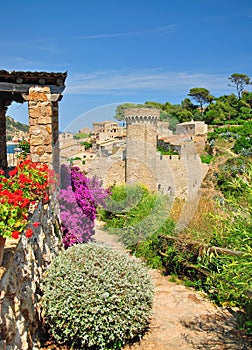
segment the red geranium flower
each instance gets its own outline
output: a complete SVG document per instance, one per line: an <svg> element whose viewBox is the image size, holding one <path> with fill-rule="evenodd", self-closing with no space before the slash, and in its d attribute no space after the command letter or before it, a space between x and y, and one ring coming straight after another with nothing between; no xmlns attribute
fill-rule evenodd
<svg viewBox="0 0 252 350"><path fill-rule="evenodd" d="M12 234L12 238L17 239L19 238L20 232L16 231L13 231Z"/></svg>
<svg viewBox="0 0 252 350"><path fill-rule="evenodd" d="M31 238L33 234L33 233L32 229L27 229L26 232L26 236L27 238Z"/></svg>
<svg viewBox="0 0 252 350"><path fill-rule="evenodd" d="M5 172L0 168L0 205L2 210L0 211L1 233L4 237L12 237L18 239L24 233L28 239L32 237L34 228L38 227L41 223L35 222L27 228L29 210L33 210L35 206L37 207L38 201L42 199L45 204L49 199L48 195L49 187L48 178L52 177L52 172L48 173L48 166L42 163L34 162L30 160L26 159L19 165L8 173L8 176L5 176ZM35 205L31 207L30 206L31 201Z"/></svg>
<svg viewBox="0 0 252 350"><path fill-rule="evenodd" d="M9 174L11 177L16 175L18 171L16 166L13 170L9 171Z"/></svg>

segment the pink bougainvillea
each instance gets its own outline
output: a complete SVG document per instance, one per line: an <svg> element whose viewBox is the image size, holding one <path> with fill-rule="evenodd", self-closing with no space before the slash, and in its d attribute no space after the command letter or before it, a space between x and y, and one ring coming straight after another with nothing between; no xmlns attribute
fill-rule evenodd
<svg viewBox="0 0 252 350"><path fill-rule="evenodd" d="M100 180L94 177L90 178L86 177L84 173L81 172L79 168L63 165L61 172L61 188L59 196L60 208L60 215L63 232L63 242L65 247L67 248L75 244L80 243L87 242L94 233L94 223L97 212L97 206L105 206L105 199L108 197L109 191L104 189Z"/></svg>

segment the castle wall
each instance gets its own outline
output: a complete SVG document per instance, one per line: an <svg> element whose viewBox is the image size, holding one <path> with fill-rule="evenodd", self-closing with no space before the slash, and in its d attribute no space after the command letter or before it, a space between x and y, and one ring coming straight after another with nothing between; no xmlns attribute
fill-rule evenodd
<svg viewBox="0 0 252 350"><path fill-rule="evenodd" d="M201 135L199 136L195 136L194 135L193 140L197 153L201 154L205 151L207 140L207 135Z"/></svg>
<svg viewBox="0 0 252 350"><path fill-rule="evenodd" d="M185 197L187 193L187 173L185 165L183 161L180 156L175 155L169 156L163 156L159 155L157 158L157 179L158 187L160 191L171 196L180 197Z"/></svg>
<svg viewBox="0 0 252 350"><path fill-rule="evenodd" d="M104 187L108 187L112 185L120 185L125 183L125 162L122 158L121 156L111 156L106 158L102 158L100 157L95 159L90 165L88 172L88 176L92 177L93 176L97 176L102 179Z"/></svg>
<svg viewBox="0 0 252 350"><path fill-rule="evenodd" d="M173 196L186 199L191 196L194 192L199 190L203 176L200 157L197 155L187 155L183 156L174 155L170 156L162 156L157 159L157 179L159 186L159 188L162 192L167 193Z"/></svg>
<svg viewBox="0 0 252 350"><path fill-rule="evenodd" d="M157 161L157 170L159 190L170 195L172 200L175 198L179 198L183 200L183 205L178 219L176 225L176 232L179 232L187 226L191 220L197 208L201 192L200 190L202 181L207 170L204 163L202 164L199 155L185 155L183 156L165 156Z"/></svg>

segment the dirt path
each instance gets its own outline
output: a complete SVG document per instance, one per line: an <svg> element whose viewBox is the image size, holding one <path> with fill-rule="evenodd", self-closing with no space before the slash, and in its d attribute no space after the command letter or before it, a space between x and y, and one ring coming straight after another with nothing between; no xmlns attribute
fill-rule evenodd
<svg viewBox="0 0 252 350"><path fill-rule="evenodd" d="M163 276L156 270L149 270L154 283L155 291L153 313L149 332L145 334L140 343L125 347L124 350L189 350L197 349L208 350L252 350L252 344L239 329L237 321L239 314L238 310L229 310L222 308L217 308L211 303L201 294L189 288L169 281L167 277ZM110 235L102 230L102 225L98 222L96 226L96 233L94 237L95 241L123 250L122 244L118 241L116 236Z"/></svg>

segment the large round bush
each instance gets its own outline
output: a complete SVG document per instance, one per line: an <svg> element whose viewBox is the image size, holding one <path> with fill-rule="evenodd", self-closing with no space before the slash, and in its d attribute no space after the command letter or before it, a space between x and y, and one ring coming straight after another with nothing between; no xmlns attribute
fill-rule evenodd
<svg viewBox="0 0 252 350"><path fill-rule="evenodd" d="M100 349L119 348L128 341L142 334L147 328L151 311L153 295L153 286L146 267L141 261L124 253L105 246L93 243L74 245L60 254L52 263L45 278L43 285L43 308L46 322L56 340L62 343L67 343L77 349Z"/></svg>

